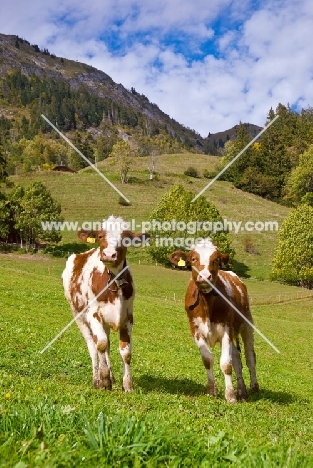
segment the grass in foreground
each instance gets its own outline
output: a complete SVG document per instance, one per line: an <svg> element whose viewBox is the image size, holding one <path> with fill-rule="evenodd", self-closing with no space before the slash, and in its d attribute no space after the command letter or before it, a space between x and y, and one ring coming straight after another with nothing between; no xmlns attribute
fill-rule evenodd
<svg viewBox="0 0 313 468"><path fill-rule="evenodd" d="M83 410L76 411L70 407L44 402L27 408L16 405L2 417L1 428L6 452L9 456L2 466L13 466L20 468L30 466L115 466L136 467L143 466L200 467L241 466L255 467L266 466L277 466L296 467L309 466L306 457L297 450L297 443L291 448L282 436L273 444L269 443L251 448L246 441L237 438L236 434L220 431L200 437L188 428L182 432L159 421L153 416L107 416L102 413L91 415Z"/></svg>
<svg viewBox="0 0 313 468"><path fill-rule="evenodd" d="M121 392L121 366L117 348L117 334L112 335L112 363L117 382L111 393L92 389L90 358L78 328L74 325L41 356L40 351L71 319L69 308L64 298L60 278L65 260L45 257L17 257L13 255L2 255L0 261L2 314L0 319L1 347L0 388L0 466L23 468L37 466L176 466L296 467L313 466L311 376L313 364L310 342L312 334L312 298L290 300L298 289L265 282L246 281L253 295L276 296L279 291L290 296L285 303L269 304L260 301L253 308L255 324L280 350L279 356L256 334L257 368L261 391L257 396L251 395L247 403L230 406L223 399L223 377L218 368L219 349L216 349L215 371L220 392L219 399L205 395L205 373L197 350L190 336L183 306L183 297L189 274L152 266L132 265L137 287L132 368L136 391L132 395Z"/></svg>

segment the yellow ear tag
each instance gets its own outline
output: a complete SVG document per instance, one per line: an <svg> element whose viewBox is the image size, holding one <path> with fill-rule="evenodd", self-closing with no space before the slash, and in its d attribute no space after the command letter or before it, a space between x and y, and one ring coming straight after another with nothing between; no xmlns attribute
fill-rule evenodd
<svg viewBox="0 0 313 468"><path fill-rule="evenodd" d="M96 239L91 237L88 237L87 239L87 243L95 243L96 241Z"/></svg>
<svg viewBox="0 0 313 468"><path fill-rule="evenodd" d="M178 262L178 266L185 266L186 264L186 263L181 257L180 260Z"/></svg>

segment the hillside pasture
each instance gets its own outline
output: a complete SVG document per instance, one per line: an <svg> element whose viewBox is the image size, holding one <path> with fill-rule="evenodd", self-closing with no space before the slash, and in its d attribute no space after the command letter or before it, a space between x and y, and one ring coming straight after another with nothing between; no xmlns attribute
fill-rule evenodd
<svg viewBox="0 0 313 468"><path fill-rule="evenodd" d="M157 170L161 171L157 179L150 181L147 168L150 161L149 157L136 157L130 172L130 184L120 184L118 175L107 159L99 163L98 167L131 202L131 206L123 206L119 204L119 195L96 173L91 168L87 168L76 174L58 173L51 171L43 171L25 176L14 176L9 179L18 184L27 185L34 181L42 181L51 192L53 197L61 203L63 216L66 221L76 221L80 224L84 221L101 221L106 217L112 214L121 216L128 220L135 219L138 224L148 219L152 210L174 183L180 183L187 189L197 193L209 183L209 179L201 178L197 179L189 177L183 175L184 170L191 165L195 167L201 175L205 168L210 171L214 170L219 158L212 156L185 153L159 156ZM217 181L202 195L215 205L224 219L228 221L242 222L242 228L247 221L257 222L277 221L279 227L289 212L288 208L234 188L231 183ZM231 230L230 234L236 253L236 271L242 276L264 279L268 279L271 271L271 263L277 240L277 231L260 231L254 230L250 232L240 229L238 234ZM63 231L63 243L70 243L78 240L74 231ZM246 243L252 243L254 253L246 252Z"/></svg>
<svg viewBox="0 0 313 468"><path fill-rule="evenodd" d="M93 389L90 358L77 326L73 324L44 354L39 353L72 319L63 291L60 277L66 260L40 254L30 255L0 254L0 292L2 311L0 318L1 352L0 381L0 467L108 466L133 467L145 466L194 467L309 467L313 465L311 376L313 363L310 342L312 335L312 291L270 282L271 261L277 241L277 232L240 231L236 234L229 232L236 252L234 268L244 278L249 290L255 324L279 350L279 355L257 334L255 334L258 378L261 390L258 395L249 395L248 402L230 405L225 402L223 394L224 382L219 367L219 346L215 350L215 373L219 390L218 399L206 395L206 377L199 353L191 338L184 308L184 296L190 273L163 268L152 263L144 249L130 249L128 256L135 279L137 294L135 301L132 368L135 390L131 395L121 391L122 377L117 334L112 335L112 366L117 381L110 393ZM97 166L131 201L131 207L118 204L119 197L90 167L76 174L44 172L12 177L12 181L25 186L39 179L61 204L65 221L100 221L111 214L123 216L127 220L146 221L163 194L177 181L197 194L210 180L203 178L195 179L183 175L184 170L192 164L202 175L204 169L213 170L217 159L203 155L182 154L159 157L158 177L150 182L147 168L150 158L137 158L130 174L130 184L122 185L117 174L107 160ZM276 220L281 224L289 209L236 189L229 183L217 181L204 195L228 221L263 221ZM71 252L70 244L77 241L76 232L64 230L62 244ZM249 383L247 370L244 365L244 379Z"/></svg>
<svg viewBox="0 0 313 468"><path fill-rule="evenodd" d="M0 256L0 291L2 310L0 319L1 349L0 383L1 387L0 426L0 467L65 466L189 466L216 467L225 466L252 467L309 467L313 464L311 375L313 364L311 348L312 324L312 292L264 281L246 280L252 300L252 309L256 326L281 350L279 355L256 333L257 372L261 390L259 395L249 395L248 403L226 404L223 395L223 377L218 365L219 347L216 351L215 372L220 393L217 399L205 394L206 375L198 352L189 334L183 299L190 273L166 269L152 265L139 265L133 260L131 265L137 288L133 342L132 369L136 391L132 394L124 394L121 389L121 364L118 352L118 335L112 335L112 365L117 381L111 393L92 389L90 358L77 326L73 324L44 354L39 352L72 318L68 305L63 296L60 276L66 260L46 256L6 254ZM244 375L248 384L247 368Z"/></svg>

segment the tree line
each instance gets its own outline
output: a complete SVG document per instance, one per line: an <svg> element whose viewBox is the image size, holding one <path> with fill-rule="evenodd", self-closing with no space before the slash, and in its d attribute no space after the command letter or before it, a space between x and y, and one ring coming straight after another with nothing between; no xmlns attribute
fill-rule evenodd
<svg viewBox="0 0 313 468"><path fill-rule="evenodd" d="M294 111L289 107L279 104L275 111L271 108L268 114L266 124L268 124L276 115L280 116L261 136L259 140L249 147L222 175L220 179L231 181L237 188L283 204L291 205L299 203L302 197L312 192L312 163L310 166L313 140L313 109L309 108L298 113ZM225 143L224 154L218 167L217 172L227 165L252 139L243 123L237 127L236 138Z"/></svg>
<svg viewBox="0 0 313 468"><path fill-rule="evenodd" d="M58 242L62 239L60 233L54 229L50 230L44 230L40 222L53 221L62 221L61 210L61 205L53 199L50 193L41 182L34 182L26 188L17 185L6 195L0 191L0 242L19 244L21 248L25 248L29 250L30 246L45 242Z"/></svg>
<svg viewBox="0 0 313 468"><path fill-rule="evenodd" d="M259 140L249 147L222 175L222 179L230 181L239 189L255 194L276 202L292 207L290 214L283 223L279 232L278 242L273 259L272 279L287 283L312 289L313 285L313 109L309 108L298 113L294 112L290 107L279 104L275 111L270 109L267 119L267 124L278 115L279 117L262 135ZM251 140L244 125L238 125L236 139L226 142L223 157L217 171L226 166Z"/></svg>
<svg viewBox="0 0 313 468"><path fill-rule="evenodd" d="M29 133L25 136L32 137L37 134L39 130L48 133L51 129L47 123L39 117L43 112L61 131L67 131L75 129L78 127L85 129L91 126L98 126L104 117L108 118L111 122L132 127L137 127L140 117L134 110L119 103L115 102L109 97L100 97L96 94L92 94L88 88L82 85L77 89L72 89L69 83L63 80L57 80L46 77L39 77L35 75L28 77L19 71L9 71L1 81L0 98L12 105L22 106L30 108L30 117L27 128L23 130Z"/></svg>
<svg viewBox="0 0 313 468"><path fill-rule="evenodd" d="M147 148L146 139L162 137L167 140L169 152L179 152L194 149L187 128L184 136L178 132L175 136L167 123L154 120L131 106L124 105L112 99L109 95L101 97L93 92L84 84L74 88L65 80L33 75L29 77L16 70L12 70L0 79L0 99L4 105L13 106L18 109L12 119L0 116L0 141L7 156L9 174L13 174L17 171L27 172L37 170L39 166L46 164L50 165L64 163L70 163L74 165L76 170L85 167L83 163L71 153L64 149L65 147L50 126L40 115L44 114L60 131L67 133L73 142L79 149L87 152L92 162L99 161L109 156L114 144L120 139L119 133L121 129L131 135L136 137L139 155L145 155ZM28 146L36 146L36 155L30 156L30 151L24 150ZM171 122L171 127L177 128L176 122L168 118ZM40 148L48 147L37 152L40 137ZM54 144L52 140L56 140L58 145ZM146 97L140 95L140 100ZM50 148L56 149L54 153ZM46 154L42 156L44 150ZM154 105L149 103L150 107Z"/></svg>

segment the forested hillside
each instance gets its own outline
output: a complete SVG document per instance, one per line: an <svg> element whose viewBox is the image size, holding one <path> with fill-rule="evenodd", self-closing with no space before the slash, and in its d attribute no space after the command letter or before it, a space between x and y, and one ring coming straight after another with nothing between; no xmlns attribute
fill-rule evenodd
<svg viewBox="0 0 313 468"><path fill-rule="evenodd" d="M110 153L114 144L120 139L132 141L140 156L148 154L152 147L161 146L164 151L170 153L185 151L193 151L202 152L203 140L196 132L183 126L161 111L156 104L150 103L148 99L134 89L127 90L120 84L116 83L105 73L87 65L57 57L46 49L42 49L17 36L0 35L0 134L2 149L6 156L8 164L8 173L12 174L50 168L54 164L70 164L77 170L86 164L69 151L67 146L53 133L51 127L41 118L42 113L63 132L67 133L76 146L93 162L106 158Z"/></svg>
<svg viewBox="0 0 313 468"><path fill-rule="evenodd" d="M313 172L312 157L308 156L312 153L313 135L313 108L303 109L300 114L287 107L279 104L275 110L270 109L267 120L268 123L278 116L277 120L261 135L260 139L248 148L240 157L222 176L222 180L232 181L236 187L274 201L286 204L298 204L304 196L308 202L310 197L307 193L313 193ZM239 153L252 139L243 123L237 127L236 139L226 142L222 159L217 171L221 169Z"/></svg>

